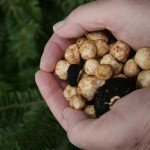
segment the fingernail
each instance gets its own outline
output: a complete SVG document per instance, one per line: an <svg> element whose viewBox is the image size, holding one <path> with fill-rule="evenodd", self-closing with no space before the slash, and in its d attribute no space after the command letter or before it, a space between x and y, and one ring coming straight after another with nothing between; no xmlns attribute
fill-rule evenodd
<svg viewBox="0 0 150 150"><path fill-rule="evenodd" d="M59 22L54 25L53 26L53 30L55 31L62 27L64 25L65 21L63 20Z"/></svg>

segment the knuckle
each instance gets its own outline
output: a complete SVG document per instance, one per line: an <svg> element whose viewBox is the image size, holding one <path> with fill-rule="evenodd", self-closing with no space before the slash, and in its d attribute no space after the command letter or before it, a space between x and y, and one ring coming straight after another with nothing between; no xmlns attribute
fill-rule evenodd
<svg viewBox="0 0 150 150"><path fill-rule="evenodd" d="M85 144L83 138L82 140L81 135L80 137L77 131L75 128L72 128L72 130L71 128L67 134L68 138L70 142L71 143L75 146L80 148L84 148L84 150L87 146L87 144Z"/></svg>
<svg viewBox="0 0 150 150"><path fill-rule="evenodd" d="M79 6L71 12L69 16L68 15L67 20L69 20L69 21L77 19L79 15L80 15L84 8L84 5L81 5Z"/></svg>
<svg viewBox="0 0 150 150"><path fill-rule="evenodd" d="M75 136L73 132L71 131L67 133L68 138L71 143L76 146L78 146L75 140Z"/></svg>

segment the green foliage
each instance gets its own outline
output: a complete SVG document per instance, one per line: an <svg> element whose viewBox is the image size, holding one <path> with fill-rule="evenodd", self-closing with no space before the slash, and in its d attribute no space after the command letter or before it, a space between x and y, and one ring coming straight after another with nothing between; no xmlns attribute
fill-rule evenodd
<svg viewBox="0 0 150 150"><path fill-rule="evenodd" d="M38 70L40 59L44 47L49 38L52 34L52 25L65 17L74 8L84 3L92 1L90 0L78 0L74 1L66 0L65 1L59 0L0 0L0 16L1 20L0 27L0 93L0 150L75 150L79 149L75 147L68 141L66 133L55 119L41 96L35 84L34 77L35 72Z"/></svg>
<svg viewBox="0 0 150 150"><path fill-rule="evenodd" d="M94 1L92 0L77 0L73 1L67 0L63 1L61 0L57 0L57 4L60 5L60 6L64 12L66 14L67 14L72 11L72 10L78 6L88 2Z"/></svg>

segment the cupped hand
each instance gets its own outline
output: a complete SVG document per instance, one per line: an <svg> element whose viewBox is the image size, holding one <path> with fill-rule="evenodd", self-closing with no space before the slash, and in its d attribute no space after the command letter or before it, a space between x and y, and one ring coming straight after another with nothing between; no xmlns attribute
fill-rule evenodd
<svg viewBox="0 0 150 150"><path fill-rule="evenodd" d="M62 21L54 26L55 33L61 37L66 38L72 38L79 37L85 33L85 32L106 29L110 30L116 38L122 40L130 45L133 49L137 49L143 47L149 47L150 45L150 34L149 30L150 22L150 1L146 0L143 1L141 0L99 0L86 4L87 5L82 5L80 6L71 13L70 14L64 21Z"/></svg>
<svg viewBox="0 0 150 150"><path fill-rule="evenodd" d="M150 134L150 94L149 89L138 90L121 99L114 104L111 110L99 118L97 119L90 119L85 115L83 111L77 110L70 108L63 97L62 92L63 88L53 75L40 70L36 75L36 81L39 88L46 102L56 118L62 126L66 131L69 139L71 143L80 148L88 150L110 150L108 149L115 150L149 150L150 148L149 140Z"/></svg>
<svg viewBox="0 0 150 150"><path fill-rule="evenodd" d="M64 52L69 45L73 43L73 39L83 35L84 34L89 31L94 31L104 29L110 30L116 38L124 41L136 50L141 47L150 47L150 34L149 30L150 22L149 17L150 11L150 4L149 2L137 0L136 2L133 0L129 1L109 0L99 0L79 7L75 10L62 22L54 26L55 33L53 35L46 45L41 59L40 68L41 70L36 73L36 82L43 97L54 115L67 133L70 141L79 148L90 150L121 150L128 150L132 149L143 150L149 150L150 148L150 102L150 88L135 91L116 102L113 106L111 110L99 118L97 119L90 119L81 111L70 108L65 100L63 96L63 90L66 83L60 80L55 76L54 71L57 61L63 58Z"/></svg>

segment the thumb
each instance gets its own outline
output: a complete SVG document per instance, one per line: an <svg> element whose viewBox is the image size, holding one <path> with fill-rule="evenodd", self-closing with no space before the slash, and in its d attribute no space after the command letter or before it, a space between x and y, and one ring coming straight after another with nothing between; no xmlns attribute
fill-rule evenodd
<svg viewBox="0 0 150 150"><path fill-rule="evenodd" d="M126 0L127 1L115 0L98 0L93 2L82 5L77 8L71 12L71 13L65 20L58 23L53 26L54 31L59 37L66 38L76 38L80 37L88 32L96 31L106 29L110 31L114 35L116 39L120 39L129 44L132 48L136 50L143 47L149 47L149 38L147 37L150 37L149 30L150 23L149 18L149 10L150 2L146 1L140 3L136 3L136 1Z"/></svg>
<svg viewBox="0 0 150 150"><path fill-rule="evenodd" d="M63 114L64 119L66 120L68 125L68 129L71 129L78 125L78 123L82 122L89 118L84 112L80 110L76 110L70 107L66 107L68 108L64 109Z"/></svg>
<svg viewBox="0 0 150 150"><path fill-rule="evenodd" d="M73 11L71 13L66 19L55 24L53 27L54 32L61 37L66 38L74 38L79 37L86 33L88 31L92 31L101 30L107 28L107 24L108 20L110 21L109 16L112 16L109 14L113 13L112 10L108 9L110 5L111 5L112 8L111 1L107 1L99 0L101 1L96 1L82 5L77 8Z"/></svg>

